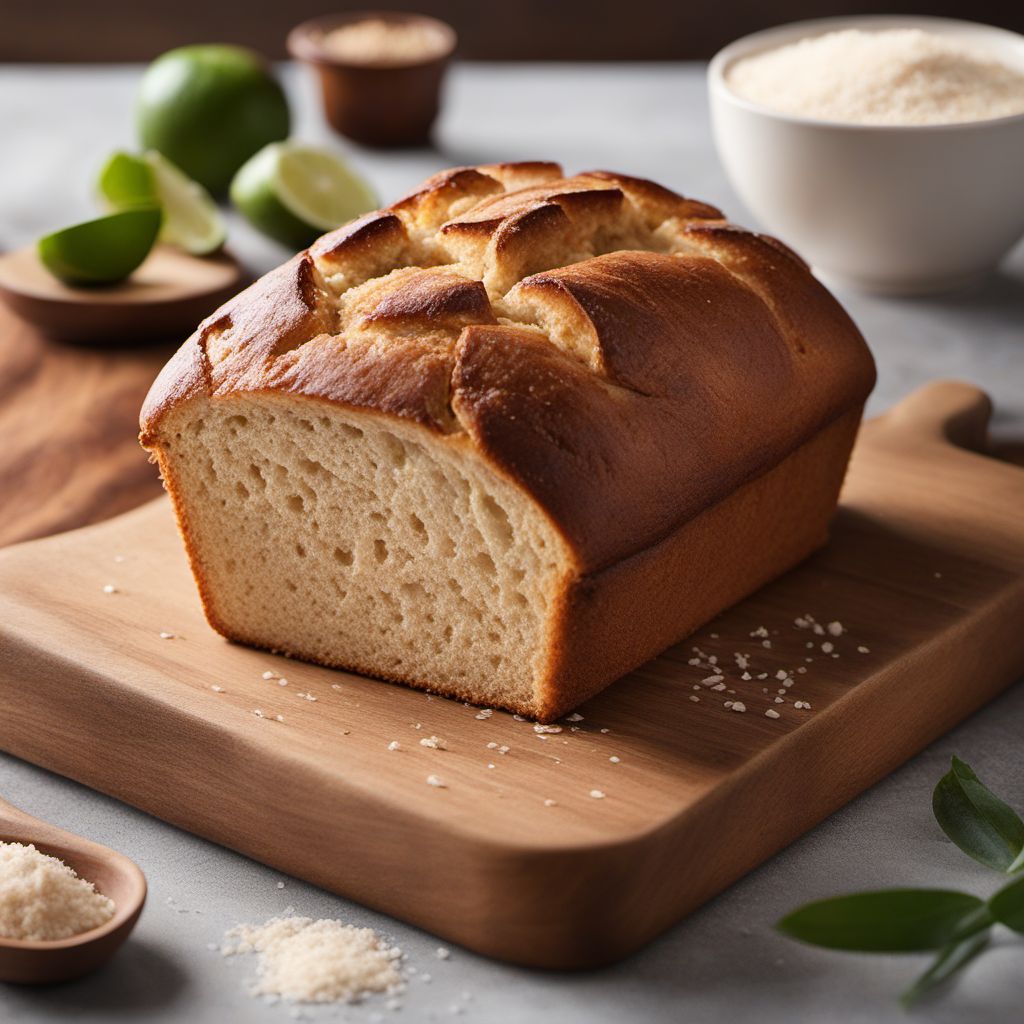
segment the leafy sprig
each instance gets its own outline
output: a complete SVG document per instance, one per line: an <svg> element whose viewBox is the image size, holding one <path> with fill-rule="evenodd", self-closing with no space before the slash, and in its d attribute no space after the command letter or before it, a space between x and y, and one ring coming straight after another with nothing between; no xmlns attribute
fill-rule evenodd
<svg viewBox="0 0 1024 1024"><path fill-rule="evenodd" d="M986 900L969 893L940 889L888 889L858 893L807 903L780 920L776 926L782 933L806 943L836 950L883 953L935 951L937 955L926 971L903 994L900 1001L908 1007L968 965L987 946L992 928L997 922L1024 935L1024 874L1003 887ZM953 756L950 771L936 784L932 801L934 817L949 839L968 856L1003 875L1014 875L1024 869L1024 819L986 787L967 764Z"/></svg>

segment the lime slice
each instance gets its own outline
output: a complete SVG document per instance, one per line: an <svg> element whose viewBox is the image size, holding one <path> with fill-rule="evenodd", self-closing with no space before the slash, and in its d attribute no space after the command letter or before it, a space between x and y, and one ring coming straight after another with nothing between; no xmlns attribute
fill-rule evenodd
<svg viewBox="0 0 1024 1024"><path fill-rule="evenodd" d="M370 186L339 157L328 151L287 142L267 145L242 166L231 183L231 200L253 225L272 238L295 249L306 247L319 235L377 207L378 201Z"/></svg>
<svg viewBox="0 0 1024 1024"><path fill-rule="evenodd" d="M111 284L127 278L144 260L155 242L161 224L161 214L158 208L137 207L71 226L43 237L36 245L39 258L49 271L66 283L84 285Z"/></svg>
<svg viewBox="0 0 1024 1024"><path fill-rule="evenodd" d="M208 192L200 185L189 178L157 151L149 151L142 158L123 152L115 153L102 170L98 184L100 193L112 210L121 210L141 206L159 206L164 214L159 238L194 255L206 255L220 248L226 236L224 219Z"/></svg>
<svg viewBox="0 0 1024 1024"><path fill-rule="evenodd" d="M220 211L207 190L184 174L179 168L156 151L148 151L143 157L154 177L158 196L163 208L164 219L160 234L161 240L177 246L194 255L207 255L223 246L226 235L225 223Z"/></svg>

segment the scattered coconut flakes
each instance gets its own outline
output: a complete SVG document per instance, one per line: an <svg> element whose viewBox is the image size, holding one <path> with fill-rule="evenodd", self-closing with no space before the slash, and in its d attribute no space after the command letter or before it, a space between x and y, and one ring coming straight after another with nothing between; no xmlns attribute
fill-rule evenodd
<svg viewBox="0 0 1024 1024"><path fill-rule="evenodd" d="M754 638L761 637L768 638L769 633L765 626L760 626L748 634L749 636Z"/></svg>
<svg viewBox="0 0 1024 1024"><path fill-rule="evenodd" d="M609 761L614 764L622 763L620 757L613 755L609 757Z"/></svg>
<svg viewBox="0 0 1024 1024"><path fill-rule="evenodd" d="M288 685L288 680L282 677L277 680L277 684L281 687L284 687Z"/></svg>
<svg viewBox="0 0 1024 1024"><path fill-rule="evenodd" d="M370 993L392 993L401 991L403 984L397 965L403 953L396 947L389 947L372 929L355 927L336 920L313 920L305 917L284 916L272 919L261 926L239 925L226 933L222 953L226 956L255 952L259 956L256 979L251 988L252 995L279 996L291 1001L315 1003L350 1002Z"/></svg>
<svg viewBox="0 0 1024 1024"><path fill-rule="evenodd" d="M176 638L175 634L171 632L167 631L161 631L158 636L162 639L172 639Z"/></svg>
<svg viewBox="0 0 1024 1024"><path fill-rule="evenodd" d="M547 725L538 723L533 726L534 732L538 734L557 734L563 731L561 726L557 725Z"/></svg>
<svg viewBox="0 0 1024 1024"><path fill-rule="evenodd" d="M693 702L700 702L700 697L696 695L692 694L690 695L689 696L689 700Z"/></svg>
<svg viewBox="0 0 1024 1024"><path fill-rule="evenodd" d="M439 788L446 788L445 784L438 775L431 774L426 777L426 782L429 786Z"/></svg>
<svg viewBox="0 0 1024 1024"><path fill-rule="evenodd" d="M784 669L779 669L775 674L775 678L779 680L785 680L789 674Z"/></svg>
<svg viewBox="0 0 1024 1024"><path fill-rule="evenodd" d="M392 740L387 746L387 750L392 751L396 751L401 749L401 746L398 740Z"/></svg>
<svg viewBox="0 0 1024 1024"><path fill-rule="evenodd" d="M278 678L276 674L269 670L265 670L262 674L262 678L265 680L272 680Z"/></svg>
<svg viewBox="0 0 1024 1024"><path fill-rule="evenodd" d="M808 671L807 670L806 666L800 666L795 670L800 674L804 674Z"/></svg>
<svg viewBox="0 0 1024 1024"><path fill-rule="evenodd" d="M749 657L739 652L734 652L734 659L738 668L742 670L745 670L749 668Z"/></svg>
<svg viewBox="0 0 1024 1024"><path fill-rule="evenodd" d="M448 750L446 740L434 735L428 737L422 738L419 742L421 746L432 749L443 750Z"/></svg>
<svg viewBox="0 0 1024 1024"><path fill-rule="evenodd" d="M211 685L210 688L213 692L220 693L225 692L223 687L218 685Z"/></svg>
<svg viewBox="0 0 1024 1024"><path fill-rule="evenodd" d="M706 677L700 681L706 685L721 683L725 677L721 674L715 674Z"/></svg>
<svg viewBox="0 0 1024 1024"><path fill-rule="evenodd" d="M493 712L490 708L481 710L474 716L476 720L486 721L492 716Z"/></svg>
<svg viewBox="0 0 1024 1024"><path fill-rule="evenodd" d="M942 577L942 573L937 571L933 573L934 578L939 579L943 578Z"/></svg>
<svg viewBox="0 0 1024 1024"><path fill-rule="evenodd" d="M763 648L770 649L772 645L771 641L766 639L761 642Z"/></svg>
<svg viewBox="0 0 1024 1024"><path fill-rule="evenodd" d="M603 734L607 734L611 732L609 728L602 728L598 731Z"/></svg>
<svg viewBox="0 0 1024 1024"><path fill-rule="evenodd" d="M584 720L584 716L576 712L574 712L566 716L566 720L570 722L579 722Z"/></svg>
<svg viewBox="0 0 1024 1024"><path fill-rule="evenodd" d="M794 708L799 709L811 710L811 705L808 701L799 700L794 702Z"/></svg>
<svg viewBox="0 0 1024 1024"><path fill-rule="evenodd" d="M870 649L865 645L861 645L857 647L858 653L865 654L870 653Z"/></svg>
<svg viewBox="0 0 1024 1024"><path fill-rule="evenodd" d="M316 702L317 698L311 693L303 692L296 692L296 696L311 702Z"/></svg>
<svg viewBox="0 0 1024 1024"><path fill-rule="evenodd" d="M742 713L746 711L746 705L741 701L732 702L730 710Z"/></svg>
<svg viewBox="0 0 1024 1024"><path fill-rule="evenodd" d="M784 698L781 696L776 696L774 699L774 703L779 704L784 703Z"/></svg>
<svg viewBox="0 0 1024 1024"><path fill-rule="evenodd" d="M598 789L592 789L589 794L590 797L594 799L605 799L605 793Z"/></svg>
<svg viewBox="0 0 1024 1024"><path fill-rule="evenodd" d="M710 632L710 638L714 639L718 639L720 635L716 632L712 632L711 634Z"/></svg>
<svg viewBox="0 0 1024 1024"><path fill-rule="evenodd" d="M253 715L258 718L265 718L265 713L260 709L258 708L253 710Z"/></svg>
<svg viewBox="0 0 1024 1024"><path fill-rule="evenodd" d="M823 653L829 654L834 651L834 646L831 642L827 641L821 644L821 649Z"/></svg>
<svg viewBox="0 0 1024 1024"><path fill-rule="evenodd" d="M837 637L842 635L846 630L840 621L832 621L827 624L826 628L829 634Z"/></svg>
<svg viewBox="0 0 1024 1024"><path fill-rule="evenodd" d="M557 801L549 798L544 800L543 803L545 807L552 807L557 805Z"/></svg>
<svg viewBox="0 0 1024 1024"><path fill-rule="evenodd" d="M118 588L112 584L105 584L102 589L103 593L108 594L113 594L118 592Z"/></svg>
<svg viewBox="0 0 1024 1024"><path fill-rule="evenodd" d="M721 691L726 689L726 684L723 682L719 682L710 687L711 690L717 691Z"/></svg>
<svg viewBox="0 0 1024 1024"><path fill-rule="evenodd" d="M810 625L810 621L806 618L801 616L794 619L794 624L797 628L802 629L807 629Z"/></svg>
<svg viewBox="0 0 1024 1024"><path fill-rule="evenodd" d="M765 717L772 719L778 719L781 717L779 712L773 708L768 708L765 712Z"/></svg>
<svg viewBox="0 0 1024 1024"><path fill-rule="evenodd" d="M275 715L275 721L282 723L285 721L283 715L277 714L279 715Z"/></svg>
<svg viewBox="0 0 1024 1024"><path fill-rule="evenodd" d="M517 714L513 714L513 719L516 721L524 722L528 720L524 716Z"/></svg>
<svg viewBox="0 0 1024 1024"><path fill-rule="evenodd" d="M751 680L753 677L750 672L744 671L741 676L741 680L747 681Z"/></svg>

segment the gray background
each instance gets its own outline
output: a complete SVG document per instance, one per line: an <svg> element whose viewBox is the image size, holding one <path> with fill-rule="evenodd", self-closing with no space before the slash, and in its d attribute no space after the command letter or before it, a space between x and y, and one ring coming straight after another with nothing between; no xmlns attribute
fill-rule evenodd
<svg viewBox="0 0 1024 1024"><path fill-rule="evenodd" d="M206 947L239 921L262 921L292 905L301 915L335 917L375 928L398 943L431 982L413 981L400 1012L387 1011L379 998L359 1006L302 1009L308 1019L421 1021L461 1016L479 1022L728 1021L906 1021L893 999L927 958L847 956L805 948L774 934L770 923L800 902L845 890L894 884L952 886L988 894L999 880L955 851L930 818L930 791L955 751L1011 802L1024 809L1024 769L1020 756L1024 693L1019 686L636 956L613 968L584 974L553 974L506 967L454 948L450 960L437 961L433 937L263 867L41 770L0 754L0 792L32 814L116 847L138 861L150 881L150 900L132 940L108 967L88 980L42 991L0 987L0 1018L24 1021L187 1021L206 1024L289 1020L288 1006L265 1007L243 993L253 965L242 957L227 961ZM732 193L714 156L708 127L702 69L696 66L462 66L455 69L436 150L381 156L353 150L351 156L388 201L439 167L504 159L554 157L573 170L602 166L646 176L723 207L740 222L752 222ZM26 244L44 230L90 214L93 175L112 148L133 144L131 110L138 69L21 68L0 68L0 248ZM995 433L1005 439L1024 439L1024 246L996 274L975 290L927 299L897 300L840 294L874 348L881 375L870 409L876 413L919 384L940 376L964 377L987 389L996 401ZM1021 943L1003 932L993 949L972 966L953 991L916 1012L919 1020L1002 1022L1021 1018ZM309 81L289 69L285 74L298 116L297 135L326 140ZM231 245L257 269L269 268L285 255L233 221Z"/></svg>

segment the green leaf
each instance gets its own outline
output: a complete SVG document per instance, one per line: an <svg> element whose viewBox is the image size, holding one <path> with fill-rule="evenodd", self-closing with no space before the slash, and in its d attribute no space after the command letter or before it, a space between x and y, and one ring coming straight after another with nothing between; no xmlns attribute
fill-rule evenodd
<svg viewBox="0 0 1024 1024"><path fill-rule="evenodd" d="M951 770L938 782L933 794L933 812L942 830L962 851L981 863L1003 872L1015 870L1024 865L1020 858L1024 849L1024 821L1008 806L983 785L968 765L953 756Z"/></svg>
<svg viewBox="0 0 1024 1024"><path fill-rule="evenodd" d="M940 949L962 937L961 926L966 917L984 907L983 901L972 895L956 891L932 889L889 889L848 895L809 903L784 917L776 926L783 933L806 943L833 949L869 952L910 952Z"/></svg>
<svg viewBox="0 0 1024 1024"><path fill-rule="evenodd" d="M944 947L931 965L900 998L902 1006L909 1008L924 995L948 980L967 965L979 953L984 949L990 939L990 931L986 929L958 942L954 942Z"/></svg>
<svg viewBox="0 0 1024 1024"><path fill-rule="evenodd" d="M990 897L988 904L989 909L992 915L996 920L1017 932L1024 933L1024 876L1010 883Z"/></svg>

